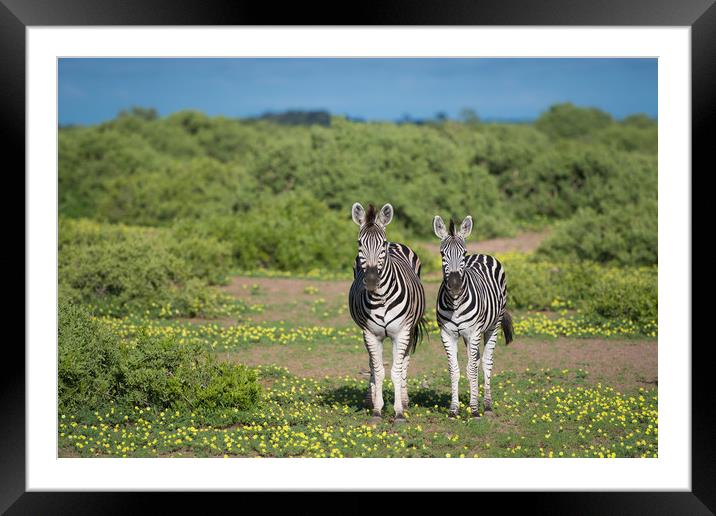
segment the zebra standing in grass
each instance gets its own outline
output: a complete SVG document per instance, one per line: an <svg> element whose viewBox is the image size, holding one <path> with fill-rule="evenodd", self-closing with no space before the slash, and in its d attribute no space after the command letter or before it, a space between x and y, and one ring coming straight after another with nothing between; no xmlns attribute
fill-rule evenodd
<svg viewBox="0 0 716 516"><path fill-rule="evenodd" d="M469 215L464 219L459 230L455 232L455 223L451 220L448 231L441 217L435 216L433 223L434 232L441 240L440 251L442 260L443 280L439 289L437 303L437 321L441 331L441 338L448 357L451 380L451 394L450 416L456 416L459 408L458 387L460 374L457 358L458 339L463 337L468 353L467 374L470 386L470 410L473 418L479 418L478 407L478 371L480 364L480 337L484 335L484 355L482 359L484 378L484 415L493 415L490 381L493 362L492 358L500 323L508 345L513 339L512 317L506 310L506 284L504 270L501 263L492 256L479 254L467 255L465 241L472 229L472 219Z"/></svg>
<svg viewBox="0 0 716 516"><path fill-rule="evenodd" d="M359 226L358 253L354 267L354 280L349 293L350 315L363 332L365 346L368 352L371 375L366 401L373 412L373 420L380 420L383 403L382 387L385 374L383 363L383 340L389 336L393 344L393 363L391 375L395 391L394 403L396 422L404 420L403 412L408 403L407 386L407 371L410 357L423 333L424 325L425 295L420 279L420 261L417 255L406 245L386 241L385 227L392 221L393 207L387 203L378 213L372 204L366 212L359 202L352 206L352 220Z"/></svg>

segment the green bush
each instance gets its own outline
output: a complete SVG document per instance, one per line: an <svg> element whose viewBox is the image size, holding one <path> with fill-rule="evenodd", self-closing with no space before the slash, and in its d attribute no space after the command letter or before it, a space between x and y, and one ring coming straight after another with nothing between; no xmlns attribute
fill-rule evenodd
<svg viewBox="0 0 716 516"><path fill-rule="evenodd" d="M217 362L211 354L202 351L198 345L178 344L168 339L151 338L141 336L127 348L122 367L123 374L121 386L123 394L122 399L131 405L188 408L192 410L211 409L219 407L236 408L242 410L252 407L258 401L259 391L256 373L244 366Z"/></svg>
<svg viewBox="0 0 716 516"><path fill-rule="evenodd" d="M505 188L511 196L511 202L518 217L527 220L542 217L553 220L570 218L579 208L591 208L599 212L611 211L625 204L633 204L644 199L656 199L657 185L656 160L650 157L616 152L605 147L571 142L566 142L539 156L523 169L511 175Z"/></svg>
<svg viewBox="0 0 716 516"><path fill-rule="evenodd" d="M77 409L95 410L111 404L131 406L138 405L165 408L187 408L193 410L210 410L218 407L235 408L241 410L249 409L257 403L260 392L256 373L244 366L217 362L213 355L195 345L180 345L165 338L151 337L143 333L130 342L122 341L86 310L61 298L58 317L59 329L58 393L60 411Z"/></svg>
<svg viewBox="0 0 716 516"><path fill-rule="evenodd" d="M58 275L60 291L74 301L92 305L101 313L118 315L149 312L156 314L169 305L174 315L208 315L220 309L225 300L206 283L225 276L229 266L229 247L207 238L202 246L190 247L192 240L188 239L186 244L172 236L167 230L110 225L83 220L78 221L61 219L59 229Z"/></svg>
<svg viewBox="0 0 716 516"><path fill-rule="evenodd" d="M122 368L122 355L117 338L106 328L89 316L86 310L61 298L58 310L58 396L60 409L72 407L97 407L118 399L121 390Z"/></svg>
<svg viewBox="0 0 716 516"><path fill-rule="evenodd" d="M584 310L587 314L608 319L624 319L639 322L643 321L656 320L658 316L658 289L657 272L655 268L641 268L638 272L621 269L612 269L604 275L600 279L590 290L589 295L584 301Z"/></svg>
<svg viewBox="0 0 716 516"><path fill-rule="evenodd" d="M186 241L173 247L171 253L191 263L192 274L214 282L221 281L221 267L229 248L233 266L248 270L266 266L299 272L314 269L341 271L348 252L338 248L338 244L353 237L353 232L332 235L336 245L320 249L318 240L300 233L308 226L324 238L325 232L303 219L289 231L282 212L270 209L271 204L286 205L291 197L310 200L330 227L337 229L354 202L392 203L397 213L391 230L407 241L432 239L431 221L434 214L461 218L470 213L475 218L474 239L512 235L517 227L535 228L573 217L579 210L588 208L600 215L618 211L625 205L656 201L657 124L654 120L639 114L618 122L601 111L564 104L554 106L534 124L461 123L447 120L430 124L358 123L334 116L329 126L288 126L265 121L236 120L187 110L160 119L153 110L133 109L100 126L61 128L59 139L59 203L62 216L176 229L172 237ZM305 261L302 247L288 248L281 243L279 235L310 250ZM193 255L205 256L205 245L213 249L214 261L196 260ZM192 235L187 228L201 230Z"/></svg>
<svg viewBox="0 0 716 516"><path fill-rule="evenodd" d="M569 103L561 103L552 106L538 118L535 124L536 128L553 138L582 138L587 137L594 132L607 127L613 123L612 117L607 113L595 108L581 108Z"/></svg>
<svg viewBox="0 0 716 516"><path fill-rule="evenodd" d="M658 247L657 204L655 200L650 202L645 201L637 205L616 208L601 214L590 208L581 209L574 217L557 225L550 237L543 242L537 251L538 257L563 261L568 260L587 260L620 265L649 265L656 264L658 260Z"/></svg>
<svg viewBox="0 0 716 516"><path fill-rule="evenodd" d="M546 261L539 258L517 253L512 253L499 256L506 270L509 306L517 309L548 310L577 309L589 318L631 320L635 322L649 322L657 319L657 297L658 279L656 267L623 267L607 266L592 262Z"/></svg>
<svg viewBox="0 0 716 516"><path fill-rule="evenodd" d="M614 125L601 130L595 134L595 140L609 147L618 151L633 152L639 152L651 155L656 156L658 149L658 129L655 123L653 126L642 127L638 125Z"/></svg>
<svg viewBox="0 0 716 516"><path fill-rule="evenodd" d="M197 231L205 231L221 241L231 245L235 264L242 269L268 268L285 271L306 272L320 269L333 270L350 270L357 251L357 228L350 220L349 207L342 217L328 209L325 205L309 194L302 192L289 192L284 194L261 199L255 208L239 216L207 218L197 223Z"/></svg>

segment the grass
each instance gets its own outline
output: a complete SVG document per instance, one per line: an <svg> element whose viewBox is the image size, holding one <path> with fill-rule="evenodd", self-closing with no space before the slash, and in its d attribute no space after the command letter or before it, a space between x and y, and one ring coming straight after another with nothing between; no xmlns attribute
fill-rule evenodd
<svg viewBox="0 0 716 516"><path fill-rule="evenodd" d="M58 441L61 456L104 457L599 457L654 457L658 449L656 366L656 323L640 327L621 321L586 321L579 313L560 306L553 312L515 311L514 316L517 341L505 347L501 335L496 351L492 386L496 418L468 419L468 389L461 352L460 416L456 419L448 418L449 378L445 356L434 321L430 323L430 340L422 343L410 362L408 422L403 425L393 424L392 387L388 374L384 387L383 422L370 426L370 414L363 406L368 374L368 360L360 334L346 312L345 280L265 278L259 275L224 288L247 309L215 320L196 319L186 320L140 316L98 318L113 332L129 342L144 333L168 338L178 346L198 343L215 352L221 360L242 363L257 369L261 379L262 398L256 410L220 409L189 412L163 407L109 407L61 414ZM390 343L385 342L384 361L390 369Z"/></svg>
<svg viewBox="0 0 716 516"><path fill-rule="evenodd" d="M126 410L111 408L102 413L60 416L60 448L84 456L150 457L155 456L213 457L219 456L304 457L657 457L657 394L655 389L641 389L629 396L606 386L587 384L587 371L546 369L502 372L493 378L494 418L469 419L466 407L467 398L466 385L461 385L461 409L458 419L448 418L448 377L436 380L428 377L410 379L411 408L407 411L408 423L401 425L392 424L392 392L390 382L386 382L384 420L376 425L368 425L369 413L362 406L366 382L351 378L300 378L279 367L259 367L259 372L265 387L260 408L247 412L223 410L207 414L137 407Z"/></svg>

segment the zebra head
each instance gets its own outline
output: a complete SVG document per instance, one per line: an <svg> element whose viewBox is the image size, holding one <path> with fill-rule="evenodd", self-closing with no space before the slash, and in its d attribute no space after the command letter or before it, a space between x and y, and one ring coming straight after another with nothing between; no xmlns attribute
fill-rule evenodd
<svg viewBox="0 0 716 516"><path fill-rule="evenodd" d="M455 224L451 218L449 230L447 230L441 216L435 216L433 223L434 232L441 240L440 251L442 260L443 280L450 295L457 297L460 293L462 289L467 253L465 240L471 232L473 224L471 216L467 216L463 221L458 231L455 230Z"/></svg>
<svg viewBox="0 0 716 516"><path fill-rule="evenodd" d="M378 213L373 205L369 204L367 212L360 203L355 203L352 208L352 217L354 222L361 227L358 240L358 261L363 273L363 279L366 290L374 293L378 287L380 276L386 261L388 244L386 239L385 228L391 221L393 217L393 207L389 204L385 204Z"/></svg>

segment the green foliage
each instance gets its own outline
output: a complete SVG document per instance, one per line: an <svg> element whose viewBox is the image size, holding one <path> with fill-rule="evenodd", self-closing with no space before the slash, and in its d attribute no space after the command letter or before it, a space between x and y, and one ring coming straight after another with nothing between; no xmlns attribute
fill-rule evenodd
<svg viewBox="0 0 716 516"><path fill-rule="evenodd" d="M210 158L202 157L179 163L170 163L139 175L120 176L108 182L107 193L97 204L97 215L101 218L114 221L145 225L167 225L179 218L196 218L206 215L235 213L248 204L255 191L253 181L240 166L224 164Z"/></svg>
<svg viewBox="0 0 716 516"><path fill-rule="evenodd" d="M602 317L606 319L625 319L635 321L657 320L658 287L657 274L656 268L644 268L635 273L629 270L610 270L597 281L584 301L585 311Z"/></svg>
<svg viewBox="0 0 716 516"><path fill-rule="evenodd" d="M121 355L117 337L109 330L90 317L86 310L61 298L58 311L58 396L60 408L67 407L96 407L114 400L119 394L119 387L122 376Z"/></svg>
<svg viewBox="0 0 716 516"><path fill-rule="evenodd" d="M509 306L522 309L545 310L577 309L591 319L614 319L631 321L637 323L648 323L657 320L657 290L658 280L656 267L622 267L606 266L588 261L543 261L536 257L514 253L500 256L507 274Z"/></svg>
<svg viewBox="0 0 716 516"><path fill-rule="evenodd" d="M610 210L605 213L599 213L590 208L581 209L574 217L558 225L550 237L542 243L536 254L542 258L564 260L587 260L624 265L645 265L656 264L658 260L658 249L657 204L655 199L650 202L645 201L635 205L628 205Z"/></svg>
<svg viewBox="0 0 716 516"><path fill-rule="evenodd" d="M224 301L218 293L208 287L208 282L226 276L230 251L225 246L210 238L205 239L201 247L190 247L192 240L183 241L166 230L102 224L86 220L60 219L58 263L60 291L71 300L92 305L100 312L118 315L134 312L158 312L170 305L174 315L207 315L219 309Z"/></svg>
<svg viewBox="0 0 716 516"><path fill-rule="evenodd" d="M636 124L624 123L619 125L612 125L600 131L595 134L595 140L617 151L632 152L639 152L655 156L658 150L658 129L655 123L650 126L643 127Z"/></svg>
<svg viewBox="0 0 716 516"><path fill-rule="evenodd" d="M539 117L535 124L536 128L553 138L575 138L586 137L596 131L609 126L613 121L609 114L595 108L581 108L570 103L554 104Z"/></svg>
<svg viewBox="0 0 716 516"><path fill-rule="evenodd" d="M461 218L470 213L475 219L474 239L512 235L517 227L538 227L574 217L580 210L591 209L599 216L618 211L624 206L656 200L657 122L641 114L617 122L601 111L560 103L542 115L535 124L491 124L479 122L474 113L466 111L463 123L447 120L429 124L357 123L333 116L330 125L286 125L269 120L238 120L186 110L160 119L152 109L134 108L99 126L64 128L59 131L60 213L66 217L84 217L125 224L172 228L174 238L186 240L181 253L176 245L170 253L193 263L191 274L215 282L218 263L193 259L193 254L205 255L207 245L221 263L219 248L230 249L232 267L247 270L270 267L286 271L343 271L353 260L355 231L346 222L353 202L392 203L397 213L388 238L413 242L432 238L431 223L433 215ZM303 201L317 211L314 220L300 206ZM577 245L566 254L573 257L581 253ZM306 245L306 249L284 245L284 238L293 245ZM589 252L586 256L599 261L600 255Z"/></svg>
<svg viewBox="0 0 716 516"><path fill-rule="evenodd" d="M304 272L324 268L332 270L350 270L357 250L357 228L350 220L347 213L342 217L330 210L322 203L306 192L289 192L275 196L262 198L253 209L239 216L207 218L195 223L185 223L184 231L205 232L221 241L230 243L235 264L241 268L252 269L260 267L289 271Z"/></svg>
<svg viewBox="0 0 716 516"><path fill-rule="evenodd" d="M59 327L58 344L59 352L58 373L59 405L60 411L71 409L93 410L105 407L111 403L120 406L150 406L164 408L187 408L193 410L207 410L222 407L244 410L256 405L259 395L256 373L243 366L217 362L213 356L199 346L192 345L178 346L173 341L143 334L136 336L130 341L123 341L84 309L61 298L59 308Z"/></svg>
<svg viewBox="0 0 716 516"><path fill-rule="evenodd" d="M258 401L259 389L255 373L244 366L217 362L215 358L198 346L186 345L178 346L172 339L150 338L141 335L138 340L134 342L127 348L122 365L122 399L130 405L189 408L193 410L212 409L219 407L246 409L254 405Z"/></svg>
<svg viewBox="0 0 716 516"><path fill-rule="evenodd" d="M580 208L591 208L599 212L611 211L623 205L636 203L643 199L656 199L657 186L656 159L647 156L612 153L605 148L576 143L564 143L537 157L522 170L511 175L508 187L518 217L528 220L537 217L555 220L569 218Z"/></svg>

